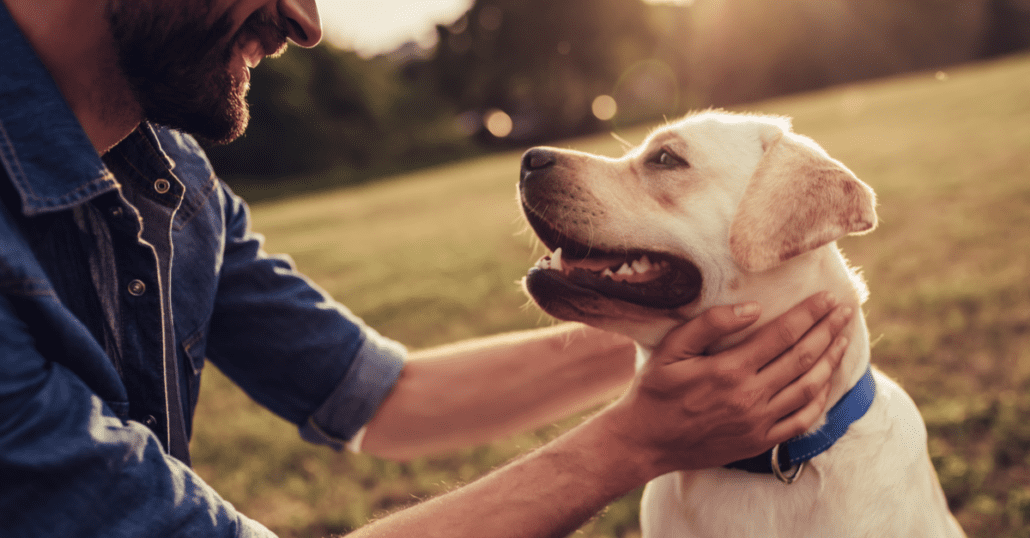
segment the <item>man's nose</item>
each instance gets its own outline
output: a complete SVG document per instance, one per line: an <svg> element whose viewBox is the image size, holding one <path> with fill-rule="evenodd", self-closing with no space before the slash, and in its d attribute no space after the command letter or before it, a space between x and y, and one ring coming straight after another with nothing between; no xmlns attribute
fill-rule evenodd
<svg viewBox="0 0 1030 538"><path fill-rule="evenodd" d="M287 19L289 28L289 38L298 45L302 47L313 47L319 43L323 35L317 7L315 0L280 0L280 14Z"/></svg>

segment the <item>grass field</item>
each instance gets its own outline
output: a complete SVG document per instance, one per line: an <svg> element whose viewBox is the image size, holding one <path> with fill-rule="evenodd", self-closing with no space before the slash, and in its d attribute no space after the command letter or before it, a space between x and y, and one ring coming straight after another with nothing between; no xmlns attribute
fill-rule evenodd
<svg viewBox="0 0 1030 538"><path fill-rule="evenodd" d="M880 224L874 234L841 242L852 263L862 267L873 295L865 308L874 342L873 362L904 385L921 408L929 428L931 454L953 510L971 537L1030 537L1030 155L1030 56L851 86L750 105L739 109L791 115L797 131L813 137L878 191ZM255 227L267 235L269 251L290 253L302 270L381 332L415 348L551 322L527 303L516 282L540 253L518 216L515 194L519 154L510 153L428 170L361 187L255 206ZM256 406L211 367L205 377L192 447L198 472L239 509L287 537L344 533L371 518L462 484L556 435L575 420L488 446L402 464L335 452L300 442L295 428ZM584 536L637 536L637 492L616 503L579 532ZM562 145L617 156L620 145L606 135ZM633 142L643 139L646 128L619 133Z"/></svg>

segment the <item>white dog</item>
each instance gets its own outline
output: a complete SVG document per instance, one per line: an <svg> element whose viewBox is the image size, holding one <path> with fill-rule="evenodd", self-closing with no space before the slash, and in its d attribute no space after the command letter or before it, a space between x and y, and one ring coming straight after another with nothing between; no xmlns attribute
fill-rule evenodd
<svg viewBox="0 0 1030 538"><path fill-rule="evenodd" d="M844 302L863 303L867 292L862 280L847 264L833 241L843 236L872 230L876 222L874 192L812 141L792 132L787 119L706 111L659 129L642 145L619 160L552 148L534 148L524 155L520 191L525 216L544 244L554 252L532 267L523 284L539 307L559 319L578 321L633 337L639 345L638 361L644 361L669 330L713 306L755 300L763 306L762 318L748 330L752 331L813 293L826 289ZM862 316L856 316L847 330L852 336L841 365L831 381L830 403L837 403L809 433L764 456L731 467L668 474L649 483L640 509L644 537L964 537L949 509L928 454L925 426L911 398L884 374L870 369L868 333ZM716 346L723 348L746 336L746 332Z"/></svg>

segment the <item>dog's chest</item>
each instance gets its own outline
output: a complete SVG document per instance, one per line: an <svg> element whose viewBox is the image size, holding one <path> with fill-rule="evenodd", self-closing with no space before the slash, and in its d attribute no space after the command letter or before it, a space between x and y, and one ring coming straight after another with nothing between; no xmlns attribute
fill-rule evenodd
<svg viewBox="0 0 1030 538"><path fill-rule="evenodd" d="M652 481L645 490L641 507L641 524L644 538L837 536L841 537L924 536L959 537L964 536L950 513L926 449L926 429L914 404L900 388L881 373L876 372L877 393L873 406L833 447L810 461L801 479L788 486L771 476L726 469L671 473Z"/></svg>

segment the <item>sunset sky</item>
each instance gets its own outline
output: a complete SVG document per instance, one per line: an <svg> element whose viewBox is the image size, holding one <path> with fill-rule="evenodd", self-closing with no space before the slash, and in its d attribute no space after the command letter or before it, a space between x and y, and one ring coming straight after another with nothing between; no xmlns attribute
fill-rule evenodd
<svg viewBox="0 0 1030 538"><path fill-rule="evenodd" d="M354 49L364 54L374 54L391 50L409 40L416 40L428 45L435 39L435 24L452 22L462 15L472 4L472 0L320 0L318 4L326 38L338 46Z"/></svg>
<svg viewBox="0 0 1030 538"><path fill-rule="evenodd" d="M414 40L427 45L433 44L435 37L435 24L453 22L472 6L472 0L319 0L318 5L327 39L340 47L352 49L366 55L390 51L407 41ZM673 3L690 4L694 0L648 0L654 3Z"/></svg>

